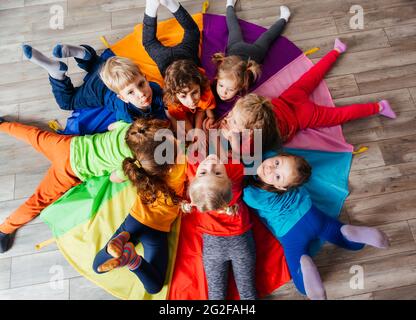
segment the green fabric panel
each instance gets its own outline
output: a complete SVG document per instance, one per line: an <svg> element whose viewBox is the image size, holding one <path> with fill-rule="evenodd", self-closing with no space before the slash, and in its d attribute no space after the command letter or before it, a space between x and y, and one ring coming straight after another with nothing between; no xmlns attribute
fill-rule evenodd
<svg viewBox="0 0 416 320"><path fill-rule="evenodd" d="M59 199L54 203L42 211L41 218L50 228L56 238L61 236L73 228L93 218L102 205L126 187L131 186L130 182L118 183L112 183L107 176L101 176L92 178L85 182L71 189L67 192Z"/></svg>

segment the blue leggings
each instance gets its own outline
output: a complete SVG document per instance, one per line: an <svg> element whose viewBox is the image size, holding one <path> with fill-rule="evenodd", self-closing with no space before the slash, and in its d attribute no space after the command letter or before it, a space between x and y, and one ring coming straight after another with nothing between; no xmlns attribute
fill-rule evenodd
<svg viewBox="0 0 416 320"><path fill-rule="evenodd" d="M144 250L144 256L140 263L139 267L135 270L131 270L140 280L148 293L153 294L157 293L162 289L165 279L168 261L168 246L167 233L153 229L139 222L129 214L122 224L114 234L109 241L115 237L121 232L126 231L130 233L130 241L136 246L140 242L142 243ZM114 258L106 252L108 242L105 246L96 256L93 263L93 268L96 273L98 273L98 267L108 260Z"/></svg>
<svg viewBox="0 0 416 320"><path fill-rule="evenodd" d="M303 277L301 270L300 261L302 255L309 255L309 247L312 241L318 239L330 242L340 247L351 250L359 250L363 248L364 244L353 242L346 239L342 234L340 230L343 224L337 220L328 216L313 206L295 225L290 231L283 236L278 238L283 247L287 263L294 283L296 287L302 294L306 294L304 286Z"/></svg>
<svg viewBox="0 0 416 320"><path fill-rule="evenodd" d="M101 57L98 56L93 48L87 45L81 45L89 51L92 59L86 60L75 58L79 67L87 72L87 74L84 78L84 82L80 87L74 88L70 78L66 77L62 80L58 80L51 77L49 79L55 99L60 108L64 110L77 110L87 108L105 106L105 96L109 90L102 81L99 75L100 66L113 54L110 50L104 52Z"/></svg>

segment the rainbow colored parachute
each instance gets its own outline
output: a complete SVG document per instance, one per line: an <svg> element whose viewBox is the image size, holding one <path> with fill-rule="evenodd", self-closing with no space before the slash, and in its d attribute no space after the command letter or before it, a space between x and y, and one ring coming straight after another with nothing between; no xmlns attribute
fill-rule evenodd
<svg viewBox="0 0 416 320"><path fill-rule="evenodd" d="M191 219L185 217L177 219L169 236L169 265L164 287L160 293L153 295L147 293L138 279L125 268L98 275L91 269L95 255L106 243L127 215L136 195L134 189L129 182L118 184L111 183L107 177L99 177L90 180L70 190L61 198L43 211L41 217L52 230L60 251L74 268L81 274L115 296L124 299L207 299L206 281L201 258L202 247L201 236L193 228ZM304 156L313 166L313 175L307 186L317 207L331 216L337 217L348 194L348 178L352 155L352 146L345 142L341 126L316 130L306 130L299 133L286 147L288 151ZM280 37L271 48L263 66L263 74L252 91L268 97L276 97L312 66L312 62L288 39ZM254 231L257 248L256 283L260 297L269 294L290 279L282 249L278 242L253 214L254 224ZM201 46L201 62L211 80L216 70L210 61L213 53L226 50L227 32L225 17L211 14L197 14L193 17L202 31ZM141 35L142 25L137 25L133 32L112 46L105 54L114 54L131 58L137 63L150 80L162 84L162 78L155 64L147 54L141 44ZM102 108L74 113L64 133L83 134L102 131L114 119ZM183 31L174 19L159 23L158 36L165 45L174 45L182 39ZM333 105L326 83L322 82L315 91L312 97L315 102L324 105ZM242 30L247 42L252 42L266 29L250 23L241 21ZM232 106L220 102L216 110L218 117L226 114ZM229 298L238 298L234 283L230 278ZM137 249L140 254L143 249L139 243ZM319 243L311 250L316 251Z"/></svg>

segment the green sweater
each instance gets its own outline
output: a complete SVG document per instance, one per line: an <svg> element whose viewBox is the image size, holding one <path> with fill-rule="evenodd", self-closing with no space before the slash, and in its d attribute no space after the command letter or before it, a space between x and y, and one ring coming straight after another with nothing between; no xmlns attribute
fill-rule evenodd
<svg viewBox="0 0 416 320"><path fill-rule="evenodd" d="M105 133L74 137L71 142L70 155L71 168L80 180L84 181L91 177L107 175L111 174L115 169L119 178L125 178L122 168L122 162L127 157L132 157L132 153L127 144L125 139L126 133L131 124L126 123L122 121L118 121L115 125L114 129Z"/></svg>

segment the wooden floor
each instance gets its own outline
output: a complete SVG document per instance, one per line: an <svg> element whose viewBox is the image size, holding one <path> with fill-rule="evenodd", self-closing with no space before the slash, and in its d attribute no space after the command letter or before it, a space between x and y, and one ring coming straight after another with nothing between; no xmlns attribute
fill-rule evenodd
<svg viewBox="0 0 416 320"><path fill-rule="evenodd" d="M341 216L342 221L356 224L377 226L387 233L392 247L385 251L368 248L358 252L349 252L326 244L316 260L330 299L416 299L416 47L416 0L241 0L237 6L240 18L269 27L279 15L279 5L285 4L289 6L293 14L284 34L304 50L317 46L322 49L310 57L316 61L330 49L335 37L340 37L348 43L349 49L329 74L326 80L337 105L383 98L389 99L398 116L395 121L379 117L358 121L344 126L345 137L356 147L367 146L370 150L354 157L350 179L350 195ZM59 110L53 98L45 72L22 58L21 43L28 43L48 54L57 42L76 44L87 43L99 49L105 49L98 36L105 35L111 44L125 35L143 18L145 0L1 0L0 5L0 113L26 123L46 126L48 119L60 119L62 124L69 114ZM37 218L18 232L14 247L8 252L0 256L0 299L113 299L110 295L81 277L65 260L54 244L37 252L33 245L51 237L51 231ZM25 145L0 133L0 219L2 220L31 194L48 167L48 161ZM349 30L350 6L360 4L364 9L364 30ZM65 13L65 26L63 30L49 29L50 9L53 5L61 5ZM358 265L364 269L364 288L350 289L351 267ZM275 292L269 299L302 299L290 283ZM213 0L209 12L221 14L225 12L225 1ZM192 14L200 11L202 0L182 2ZM69 63L72 78L79 84L83 75L71 59ZM171 16L163 7L159 14L162 20ZM54 282L60 275L64 281Z"/></svg>

